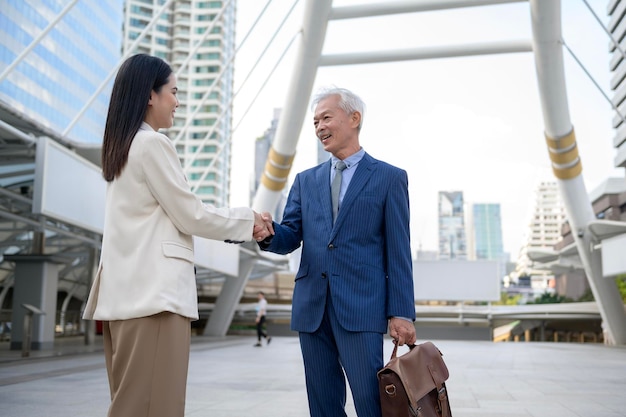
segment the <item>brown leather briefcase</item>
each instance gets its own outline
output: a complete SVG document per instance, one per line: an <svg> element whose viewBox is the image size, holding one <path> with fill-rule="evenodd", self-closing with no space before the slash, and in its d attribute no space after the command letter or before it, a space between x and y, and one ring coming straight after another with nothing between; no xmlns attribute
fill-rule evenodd
<svg viewBox="0 0 626 417"><path fill-rule="evenodd" d="M452 417L445 382L449 376L448 370L437 347L432 342L426 342L421 344L409 346L410 351L397 357L397 345L395 345L390 360L385 367L378 372L379 390L383 417Z"/></svg>

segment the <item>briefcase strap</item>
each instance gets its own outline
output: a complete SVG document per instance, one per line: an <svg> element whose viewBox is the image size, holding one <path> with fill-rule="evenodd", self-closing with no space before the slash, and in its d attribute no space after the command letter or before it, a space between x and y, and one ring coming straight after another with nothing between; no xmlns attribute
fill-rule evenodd
<svg viewBox="0 0 626 417"><path fill-rule="evenodd" d="M393 343L394 347L390 359L393 359L397 357L397 353L398 347L397 341L393 340ZM412 344L412 345L407 344L410 350L411 349L417 346L416 344Z"/></svg>
<svg viewBox="0 0 626 417"><path fill-rule="evenodd" d="M447 391L445 386L442 386L438 391L438 397L440 404L442 412L442 417L451 417L449 414L450 406L449 408L448 400Z"/></svg>

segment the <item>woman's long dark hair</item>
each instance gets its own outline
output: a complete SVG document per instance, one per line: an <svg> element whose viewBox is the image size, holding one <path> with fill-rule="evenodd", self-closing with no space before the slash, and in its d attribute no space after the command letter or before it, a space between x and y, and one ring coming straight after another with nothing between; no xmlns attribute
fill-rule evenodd
<svg viewBox="0 0 626 417"><path fill-rule="evenodd" d="M102 164L103 176L106 181L110 182L120 175L127 162L129 150L136 134L145 118L151 91L159 93L163 85L167 84L169 78L172 73L171 67L160 58L142 54L138 54L129 58L121 65L113 85L103 138L102 151Z"/></svg>

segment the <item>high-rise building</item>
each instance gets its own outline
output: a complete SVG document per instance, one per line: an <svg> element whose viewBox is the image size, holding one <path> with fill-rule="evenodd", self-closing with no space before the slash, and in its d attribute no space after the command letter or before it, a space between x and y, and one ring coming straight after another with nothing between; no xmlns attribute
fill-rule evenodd
<svg viewBox="0 0 626 417"><path fill-rule="evenodd" d="M473 258L479 260L495 260L502 261L504 255L502 234L500 204L472 204L472 235L467 238L473 242Z"/></svg>
<svg viewBox="0 0 626 417"><path fill-rule="evenodd" d="M463 191L454 191L450 192L440 191L438 200L439 242L439 259L467 259L467 246L465 228Z"/></svg>
<svg viewBox="0 0 626 417"><path fill-rule="evenodd" d="M561 228L566 219L564 208L556 181L544 181L539 184L535 192L535 201L525 240L519 255L516 268L516 275L530 277L533 287L537 290L547 290L553 277L552 271L535 268L528 256L528 252L537 249L553 250L555 245L561 240Z"/></svg>
<svg viewBox="0 0 626 417"><path fill-rule="evenodd" d="M77 2L70 7L67 1L55 0L42 1L34 0L3 0L0 5L0 108L30 123L50 132L50 136L59 137L69 128L64 138L70 141L99 144L102 140L112 80L83 112L84 108L121 58L120 47L122 43L123 0L100 1L96 0L85 0ZM57 18L61 17L30 51L29 47Z"/></svg>
<svg viewBox="0 0 626 417"><path fill-rule="evenodd" d="M154 16L159 16L131 53L145 53L161 57L171 64L177 76L178 96L180 103L176 113L174 125L167 133L174 142L192 190L205 202L220 206L229 204L231 146L233 82L233 65L235 49L235 1L175 0L161 13L165 0L127 0L125 12L124 51L128 51L150 24Z"/></svg>
<svg viewBox="0 0 626 417"><path fill-rule="evenodd" d="M614 42L610 42L609 45L610 58L609 67L612 73L612 77L610 81L610 87L614 91L612 101L615 106L616 111L611 123L615 129L615 136L613 139L613 143L617 151L614 161L615 167L626 167L626 123L624 123L624 116L626 113L626 96L624 92L626 91L626 78L624 75L626 71L626 61L623 54L623 47L617 47ZM607 12L610 17L607 27L611 34L613 39L622 40L625 32L624 23L624 10L626 5L626 1L622 0L612 0L608 1Z"/></svg>

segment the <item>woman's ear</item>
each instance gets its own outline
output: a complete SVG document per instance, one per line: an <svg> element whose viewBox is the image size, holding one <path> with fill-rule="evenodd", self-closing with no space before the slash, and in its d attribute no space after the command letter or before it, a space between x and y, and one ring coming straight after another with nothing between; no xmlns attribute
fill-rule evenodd
<svg viewBox="0 0 626 417"><path fill-rule="evenodd" d="M152 105L153 104L154 94L154 90L151 90L150 95L149 101L148 102L148 106Z"/></svg>

